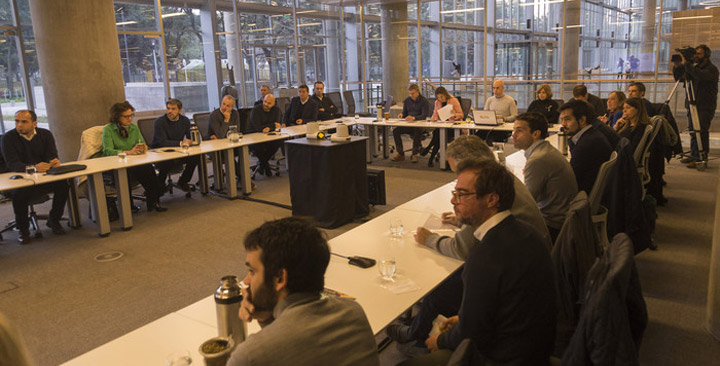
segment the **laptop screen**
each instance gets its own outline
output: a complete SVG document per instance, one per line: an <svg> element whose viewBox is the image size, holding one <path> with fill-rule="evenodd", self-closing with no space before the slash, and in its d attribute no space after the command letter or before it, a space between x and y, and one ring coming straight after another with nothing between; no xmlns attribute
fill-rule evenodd
<svg viewBox="0 0 720 366"><path fill-rule="evenodd" d="M495 111L474 110L473 113L474 123L477 125L489 125L494 126L498 125L497 119Z"/></svg>

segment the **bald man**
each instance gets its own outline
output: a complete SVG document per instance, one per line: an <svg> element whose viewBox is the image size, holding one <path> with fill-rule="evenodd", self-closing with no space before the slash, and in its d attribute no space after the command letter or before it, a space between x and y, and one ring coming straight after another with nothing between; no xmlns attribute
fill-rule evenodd
<svg viewBox="0 0 720 366"><path fill-rule="evenodd" d="M504 122L513 122L518 115L517 104L513 98L504 93L504 80L497 80L493 82L493 95L486 100L484 110L488 111L491 110L496 112L497 116L502 117Z"/></svg>
<svg viewBox="0 0 720 366"><path fill-rule="evenodd" d="M263 104L254 107L250 113L249 122L249 132L269 133L281 128L281 122L282 114L280 109L276 106L275 97L271 94L266 94L263 100ZM259 166L257 171L269 177L272 173L268 161L275 153L282 142L276 141L264 142L266 143L252 145L251 148L258 159Z"/></svg>

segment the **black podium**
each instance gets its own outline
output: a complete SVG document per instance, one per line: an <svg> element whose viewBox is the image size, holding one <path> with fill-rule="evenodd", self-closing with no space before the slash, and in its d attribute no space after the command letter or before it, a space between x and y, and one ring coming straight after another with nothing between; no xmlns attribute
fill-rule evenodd
<svg viewBox="0 0 720 366"><path fill-rule="evenodd" d="M304 138L285 141L285 148L288 165L292 208L293 215L312 217L317 225L324 228L335 228L351 221L355 218L366 216L369 212L367 180L367 171L365 159L367 137L352 136L351 141L333 142L326 140L316 140Z"/></svg>

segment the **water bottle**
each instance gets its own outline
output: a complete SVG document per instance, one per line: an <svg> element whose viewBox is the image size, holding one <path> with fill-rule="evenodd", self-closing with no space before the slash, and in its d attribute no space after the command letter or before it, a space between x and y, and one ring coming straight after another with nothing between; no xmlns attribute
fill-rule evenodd
<svg viewBox="0 0 720 366"><path fill-rule="evenodd" d="M229 337L233 339L236 345L245 340L247 332L247 327L245 323L239 316L239 309L242 298L241 290L236 276L226 276L221 279L220 284L215 293L216 311L219 337Z"/></svg>

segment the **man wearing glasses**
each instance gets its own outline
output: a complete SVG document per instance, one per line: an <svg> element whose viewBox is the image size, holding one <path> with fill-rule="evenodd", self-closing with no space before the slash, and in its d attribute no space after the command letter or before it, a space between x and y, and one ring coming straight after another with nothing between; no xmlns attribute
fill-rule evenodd
<svg viewBox="0 0 720 366"><path fill-rule="evenodd" d="M16 128L7 132L2 138L2 152L7 170L13 172L26 172L26 167L34 166L36 173L42 173L53 167L61 166L53 136L49 130L37 127L37 117L34 111L26 110L21 110L15 113L15 122ZM50 183L4 192L12 200L16 223L19 234L18 241L22 244L28 244L31 239L29 231L28 202L35 195L53 192L53 202L46 225L57 235L65 234L65 230L59 222L68 198L68 186L65 180ZM26 179L32 179L31 175Z"/></svg>

